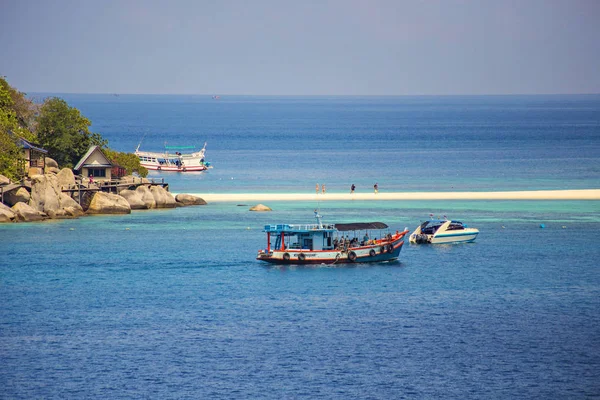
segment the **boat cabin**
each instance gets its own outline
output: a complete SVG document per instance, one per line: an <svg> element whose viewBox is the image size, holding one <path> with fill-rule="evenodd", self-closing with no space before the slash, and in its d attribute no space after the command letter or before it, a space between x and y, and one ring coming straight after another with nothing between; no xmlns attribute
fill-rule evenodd
<svg viewBox="0 0 600 400"><path fill-rule="evenodd" d="M442 225L448 222L448 220L428 220L430 221L423 222L420 227L422 232L420 233L430 235L434 234ZM462 222L458 221L450 221L450 223L446 229L447 230L464 230L465 227Z"/></svg>
<svg viewBox="0 0 600 400"><path fill-rule="evenodd" d="M334 235L336 231L335 227L332 225L325 226L315 224L301 225L279 224L277 225L265 225L264 230L267 234L268 252L272 248L277 250L294 249L301 249L313 251L330 250L334 250Z"/></svg>

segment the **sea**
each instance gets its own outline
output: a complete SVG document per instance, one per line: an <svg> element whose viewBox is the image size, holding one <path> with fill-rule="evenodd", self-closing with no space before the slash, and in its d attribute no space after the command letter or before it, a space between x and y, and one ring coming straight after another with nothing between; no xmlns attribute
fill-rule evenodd
<svg viewBox="0 0 600 400"><path fill-rule="evenodd" d="M271 212L250 213L248 203L225 202L167 210L134 211L131 215L83 217L79 219L0 225L0 399L441 399L600 399L600 201L325 201L323 193L311 201L268 201ZM346 193L354 183L358 192L372 193L375 182L383 192L544 190L600 188L600 95L335 97L267 96L42 94L31 97L60 96L92 122L91 130L102 135L113 149L160 151L165 145L206 147L206 159L214 167L203 173L150 173L149 178L164 178L173 193L314 193L316 184L326 185L327 193ZM277 266L256 261L257 250L267 247L263 225L281 223L312 223L315 208L327 223L382 221L394 230L413 229L432 215L461 221L481 231L474 243L443 245L404 245L398 261L376 264Z"/></svg>

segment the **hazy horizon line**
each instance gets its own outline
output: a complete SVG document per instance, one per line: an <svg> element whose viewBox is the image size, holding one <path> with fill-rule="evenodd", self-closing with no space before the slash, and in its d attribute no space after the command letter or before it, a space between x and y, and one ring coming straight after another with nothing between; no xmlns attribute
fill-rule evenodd
<svg viewBox="0 0 600 400"><path fill-rule="evenodd" d="M137 93L115 92L61 92L47 91L41 92L31 91L33 92L24 91L25 94L32 95L105 95L118 97L122 95L129 96L200 96L221 97L225 96L246 97L464 97L493 96L497 97L506 96L595 96L600 95L600 92L578 93L498 93L476 94L237 94L227 93L223 94L217 93Z"/></svg>

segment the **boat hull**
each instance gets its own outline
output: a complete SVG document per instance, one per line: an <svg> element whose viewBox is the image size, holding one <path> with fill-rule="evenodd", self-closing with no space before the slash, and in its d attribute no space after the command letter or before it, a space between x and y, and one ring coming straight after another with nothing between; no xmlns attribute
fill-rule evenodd
<svg viewBox="0 0 600 400"><path fill-rule="evenodd" d="M276 264L294 264L299 265L322 264L328 265L337 264L366 263L372 263L385 262L397 260L401 251L404 241L402 240L396 240L396 242L353 248L346 250L331 251L327 250L323 251L316 251L296 249L276 250L268 252L264 251L259 252L257 259L258 260Z"/></svg>
<svg viewBox="0 0 600 400"><path fill-rule="evenodd" d="M479 232L471 232L453 233L451 234L447 233L434 235L414 234L410 235L410 242L418 244L428 243L433 244L439 244L462 243L473 242L476 238ZM426 240L424 240L423 236L426 236Z"/></svg>
<svg viewBox="0 0 600 400"><path fill-rule="evenodd" d="M198 166L184 166L180 167L174 166L156 165L142 162L140 164L144 167L149 170L159 171L172 172L197 172L204 171L208 169L207 167L202 165Z"/></svg>

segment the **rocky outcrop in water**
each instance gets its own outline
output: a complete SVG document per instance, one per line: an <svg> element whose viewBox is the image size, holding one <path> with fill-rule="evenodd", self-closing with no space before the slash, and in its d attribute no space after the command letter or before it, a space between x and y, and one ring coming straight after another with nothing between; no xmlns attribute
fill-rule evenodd
<svg viewBox="0 0 600 400"><path fill-rule="evenodd" d="M176 202L184 206L199 205L207 205L206 201L199 197L187 194L177 194L175 197Z"/></svg>
<svg viewBox="0 0 600 400"><path fill-rule="evenodd" d="M52 174L46 174L42 175L35 175L31 177L31 197L29 201L30 206L37 211L45 213L52 218L58 217L63 213L58 213L62 208L60 202L61 189L60 189L56 175Z"/></svg>
<svg viewBox="0 0 600 400"><path fill-rule="evenodd" d="M2 203L0 203L0 223L5 222L11 222L15 219L16 215L15 214L10 207L7 206Z"/></svg>
<svg viewBox="0 0 600 400"><path fill-rule="evenodd" d="M7 206L11 207L19 202L28 203L30 199L30 194L28 190L23 187L18 188L7 192L5 192L3 196L4 202Z"/></svg>
<svg viewBox="0 0 600 400"><path fill-rule="evenodd" d="M250 208L249 211L256 211L261 212L268 211L272 211L272 209L262 204L258 204Z"/></svg>
<svg viewBox="0 0 600 400"><path fill-rule="evenodd" d="M146 206L147 209L153 209L157 207L156 204L156 200L155 200L153 195L148 186L138 186L135 190L141 197L141 199Z"/></svg>
<svg viewBox="0 0 600 400"><path fill-rule="evenodd" d="M151 186L150 190L156 202L156 208L172 208L176 207L176 201L172 194L163 188L159 186Z"/></svg>
<svg viewBox="0 0 600 400"><path fill-rule="evenodd" d="M95 193L87 210L87 214L131 214L131 207L125 198L119 195L101 192Z"/></svg>
<svg viewBox="0 0 600 400"><path fill-rule="evenodd" d="M15 220L25 222L40 221L46 219L47 215L41 212L39 212L32 207L25 203L20 202L14 205L11 209L15 215Z"/></svg>
<svg viewBox="0 0 600 400"><path fill-rule="evenodd" d="M147 209L149 208L143 200L141 193L136 190L131 190L127 189L119 192L119 195L126 199L130 206L132 210Z"/></svg>

